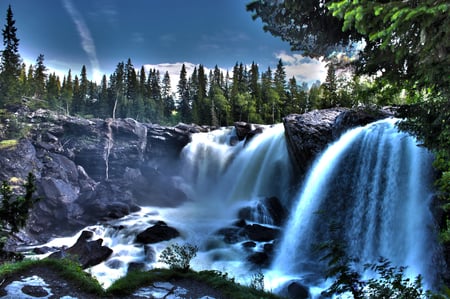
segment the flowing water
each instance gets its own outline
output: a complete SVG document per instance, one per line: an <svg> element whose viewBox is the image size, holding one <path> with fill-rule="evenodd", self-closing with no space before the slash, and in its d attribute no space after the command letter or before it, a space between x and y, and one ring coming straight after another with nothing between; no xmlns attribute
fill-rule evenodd
<svg viewBox="0 0 450 299"><path fill-rule="evenodd" d="M436 256L435 225L429 207L433 194L431 189L433 176L431 165L432 157L425 149L416 145L415 139L397 130L394 119L387 119L349 131L327 149L317 160L310 171L299 194L286 226L283 239L269 275L279 281L294 278L302 280L307 284L320 284L327 266L319 259L325 252L317 252L317 246L331 240L335 240L345 247L349 257L356 259L356 266L363 273L363 263L375 263L381 257L387 258L394 266L408 266L407 275L414 277L421 273L429 283L436 271L433 260Z"/></svg>
<svg viewBox="0 0 450 299"><path fill-rule="evenodd" d="M173 242L199 245L199 255L191 262L195 270L212 269L227 272L241 282L252 278L246 258L248 253L240 243L228 244L216 233L219 229L229 226L237 220L238 211L244 207L250 207L253 212L251 221L269 225L273 224L266 212L263 200L276 195L285 207L291 207L291 211L271 269L265 272L266 286L269 290L276 290L285 280L300 279L304 284L320 291L326 284L323 278L326 267L314 249L317 244L336 238L345 245L349 256L359 259L361 263L374 262L381 256L390 259L395 265L408 266L411 275L423 274L425 278L434 276L433 259L435 252L434 227L433 218L429 210L432 191L431 155L424 149L416 145L416 141L408 135L398 132L392 119L381 121L349 131L327 149L315 163L297 195L290 192L294 183L282 125L266 127L263 133L255 136L249 142L241 141L232 147L231 143L236 137L232 129L224 129L206 133L193 134L191 143L184 148L181 158L185 172L177 179L190 200L182 206L175 208L143 207L141 211L103 225L88 227L104 240L104 244L114 250L113 256L106 262L89 270L106 287L113 281L125 274L130 264L143 264L149 268L162 265L156 262L160 251ZM154 245L138 245L134 241L136 235L160 219L180 231L181 237ZM53 244L70 244L75 242L76 236L71 239L55 240Z"/></svg>

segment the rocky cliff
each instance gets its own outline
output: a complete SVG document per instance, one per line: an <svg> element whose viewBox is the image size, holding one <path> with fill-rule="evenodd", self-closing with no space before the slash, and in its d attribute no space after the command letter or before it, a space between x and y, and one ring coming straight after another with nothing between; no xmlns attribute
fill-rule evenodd
<svg viewBox="0 0 450 299"><path fill-rule="evenodd" d="M7 180L14 188L19 189L30 171L36 175L37 196L41 198L32 210L27 229L30 235L42 241L56 235L63 235L104 219L121 217L139 209L139 205L175 206L187 199L177 184L176 177L180 170L177 161L182 148L190 141L190 133L207 130L198 126L181 124L174 127L167 127L151 124L143 124L131 119L88 120L80 118L61 115L45 110L32 111L23 108L15 114L28 133L27 137L0 147L0 181Z"/></svg>

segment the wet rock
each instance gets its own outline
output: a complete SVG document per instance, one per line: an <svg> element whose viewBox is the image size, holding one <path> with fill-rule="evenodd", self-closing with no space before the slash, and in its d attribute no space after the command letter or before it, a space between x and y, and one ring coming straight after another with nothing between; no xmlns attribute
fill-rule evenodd
<svg viewBox="0 0 450 299"><path fill-rule="evenodd" d="M337 117L342 113L348 110L344 108L331 108L333 109L316 110L299 115L300 114L293 114L288 116L283 119L288 150L290 156L300 174L305 174L317 155L333 140L333 125Z"/></svg>
<svg viewBox="0 0 450 299"><path fill-rule="evenodd" d="M218 230L216 234L223 236L223 241L226 243L230 244L234 244L242 241L246 239L245 233L243 229L244 228L236 227L228 227Z"/></svg>
<svg viewBox="0 0 450 299"><path fill-rule="evenodd" d="M257 224L252 224L254 225L247 225L245 228L245 232L249 239L253 241L262 242L266 242L271 241L275 239L279 236L280 230L278 229L265 226Z"/></svg>
<svg viewBox="0 0 450 299"><path fill-rule="evenodd" d="M270 261L269 256L266 252L256 252L252 254L246 259L250 262L258 266L262 267L266 267L270 265Z"/></svg>
<svg viewBox="0 0 450 299"><path fill-rule="evenodd" d="M75 257L80 264L82 268L88 268L92 266L96 265L108 259L111 255L113 251L108 247L102 246L103 240L99 239L92 241L88 241L93 237L93 233L90 231L83 231L75 244L71 247L67 249L51 254L48 258L63 258L67 256Z"/></svg>
<svg viewBox="0 0 450 299"><path fill-rule="evenodd" d="M304 285L299 281L289 281L283 288L279 293L282 297L290 299L307 299L311 298L310 291L309 293L309 288Z"/></svg>
<svg viewBox="0 0 450 299"><path fill-rule="evenodd" d="M166 225L165 223L158 223L153 226L148 228L144 231L140 233L136 236L136 242L140 243L149 244L157 243L175 238L179 236L179 232L175 229Z"/></svg>
<svg viewBox="0 0 450 299"><path fill-rule="evenodd" d="M352 128L359 126L364 126L372 122L382 119L394 116L394 112L388 109L368 108L358 108L354 109L345 111L338 116L335 121L333 125L333 138L337 139L346 131Z"/></svg>
<svg viewBox="0 0 450 299"><path fill-rule="evenodd" d="M394 115L392 111L388 109L377 109L359 108L355 109L341 108L330 108L332 109L315 110L300 115L296 114L289 115L283 119L284 126L289 155L294 163L299 174L304 175L309 168L316 157L320 153L326 148L328 144L336 140L344 132L351 128L358 126L365 125L371 122Z"/></svg>
<svg viewBox="0 0 450 299"><path fill-rule="evenodd" d="M239 141L241 141L245 139L249 132L250 132L254 129L252 124L244 122L235 122L234 125L236 133L236 135Z"/></svg>
<svg viewBox="0 0 450 299"><path fill-rule="evenodd" d="M277 226L281 226L285 220L287 216L287 211L282 205L280 201L277 197L270 197L259 201L258 203L253 206L245 207L239 210L238 216L241 220L245 222L245 220L256 222L263 224L272 224ZM244 223L241 227L246 225Z"/></svg>

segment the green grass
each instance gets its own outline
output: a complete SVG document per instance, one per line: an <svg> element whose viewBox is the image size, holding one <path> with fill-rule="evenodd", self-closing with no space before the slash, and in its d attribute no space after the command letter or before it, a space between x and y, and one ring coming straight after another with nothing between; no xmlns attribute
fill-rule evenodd
<svg viewBox="0 0 450 299"><path fill-rule="evenodd" d="M97 280L87 273L75 262L68 259L56 260L58 259L44 259L42 260L26 260L14 263L5 263L0 266L0 277L3 278L9 277L15 273L20 273L34 267L47 267L52 269L62 277L74 283L85 291L94 295L104 296L105 292Z"/></svg>
<svg viewBox="0 0 450 299"><path fill-rule="evenodd" d="M109 296L125 296L130 295L140 288L155 282L167 281L181 279L192 279L206 284L223 294L223 297L237 299L259 299L263 298L272 299L278 299L281 298L271 293L259 290L246 286L241 285L235 282L233 278L229 278L227 274L212 270L196 272L197 271L184 271L165 269L154 269L154 270L143 272L133 272L124 277L119 279L112 284L106 291Z"/></svg>
<svg viewBox="0 0 450 299"><path fill-rule="evenodd" d="M131 272L116 281L105 291L96 279L81 269L80 265L70 260L44 259L42 260L26 260L15 263L6 263L0 266L0 278L5 278L17 273L23 272L33 267L42 266L51 268L55 271L62 277L74 283L87 292L100 297L109 297L113 298L117 297L130 295L140 288L148 286L154 282L162 282L180 279L192 279L206 284L220 292L227 298L240 299L255 299L259 298L276 299L281 298L273 294L235 283L234 279L229 277L226 273L222 273L218 271L204 271L196 272L191 270L183 272L184 271L165 269L156 269L149 271L141 271Z"/></svg>

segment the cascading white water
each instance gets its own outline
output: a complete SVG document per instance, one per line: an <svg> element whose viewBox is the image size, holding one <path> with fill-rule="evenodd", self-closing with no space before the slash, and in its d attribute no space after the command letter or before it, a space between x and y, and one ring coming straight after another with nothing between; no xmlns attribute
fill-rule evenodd
<svg viewBox="0 0 450 299"><path fill-rule="evenodd" d="M273 264L270 276L282 280L280 277L294 277L318 284L326 268L323 262L319 261L320 253L314 250L315 246L327 241L338 238L345 246L348 256L358 259L361 264L376 262L379 257L388 258L395 266L408 266L408 274L412 276L423 275L428 282L433 279L433 260L436 244L433 218L429 208L432 195L432 157L425 149L417 146L415 139L398 131L394 124L396 119L387 119L370 124L365 127L353 129L346 133L326 150L315 163L310 171L294 206L284 232L284 236Z"/></svg>
<svg viewBox="0 0 450 299"><path fill-rule="evenodd" d="M265 210L261 203L262 199L275 196L283 202L287 201L290 188L292 170L284 137L284 129L282 124L264 128L263 133L255 135L250 141L242 141L233 146L231 141L236 137L232 129L225 129L204 133L192 134L192 141L183 150L181 159L184 171L178 180L189 199L184 205L175 208L143 207L141 211L101 225L85 228L94 232L94 239L103 238L103 245L110 247L114 251L109 260L88 270L107 288L115 280L126 274L130 264L145 264L148 268L166 266L156 263L159 252L172 243L190 243L199 247L198 256L191 262L195 270L214 269L228 272L238 280L251 279L245 258L248 254L240 243L234 244L225 243L222 236L218 235L217 231L235 222L238 217L238 211L244 207L253 207L257 212L253 220L271 224L265 215ZM180 237L172 240L151 245L135 244L135 236L156 222L161 220L180 231ZM74 244L81 232L69 239L58 239L46 244L50 247Z"/></svg>

